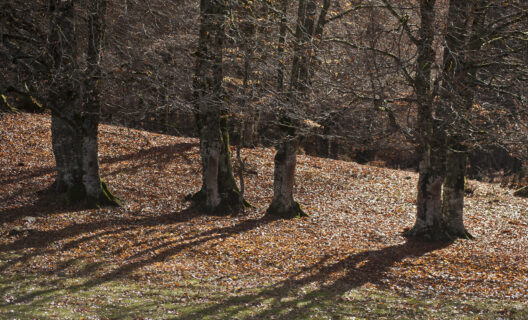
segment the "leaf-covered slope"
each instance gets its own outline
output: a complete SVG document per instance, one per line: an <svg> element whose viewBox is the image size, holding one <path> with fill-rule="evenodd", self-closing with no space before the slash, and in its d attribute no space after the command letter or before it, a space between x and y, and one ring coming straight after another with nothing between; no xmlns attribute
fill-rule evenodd
<svg viewBox="0 0 528 320"><path fill-rule="evenodd" d="M299 155L297 178L296 197L311 217L286 221L268 219L263 215L272 195L273 150L261 148L242 150L246 162L246 198L256 207L237 217L214 217L203 215L190 208L183 198L200 187L200 166L197 140L167 136L105 125L100 128L102 175L112 190L127 203L122 207L85 210L64 207L59 199L49 196L38 197L37 192L53 182L54 171L49 129L51 119L45 115L2 115L0 120L0 252L16 254L8 263L0 265L0 273L47 273L89 276L94 284L121 277L172 285L178 276L206 279L224 287L226 291L286 281L293 287L315 282L323 286L339 284L339 290L368 286L404 293L417 293L451 296L473 296L528 301L528 240L526 231L528 226L527 200L513 197L510 191L495 185L472 182L477 190L466 202L466 226L477 239L473 241L460 241L447 245L407 242L399 233L414 222L417 174Z"/></svg>

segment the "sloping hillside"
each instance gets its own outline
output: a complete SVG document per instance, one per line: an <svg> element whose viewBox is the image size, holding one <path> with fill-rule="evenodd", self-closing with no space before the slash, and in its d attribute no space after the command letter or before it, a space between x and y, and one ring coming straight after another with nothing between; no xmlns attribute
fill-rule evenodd
<svg viewBox="0 0 528 320"><path fill-rule="evenodd" d="M0 279L0 315L39 315L31 312L53 312L53 303L79 316L112 318L102 311L106 303L122 315L135 316L126 304L134 294L138 302L150 301L169 314L192 317L195 312L226 318L302 318L317 314L343 316L344 311L369 317L377 316L376 308L414 317L443 316L484 314L490 317L526 317L528 297L528 200L513 197L510 191L495 185L471 182L477 188L466 204L466 225L477 240L442 244L407 242L399 233L413 224L417 174L299 155L296 197L311 217L287 221L269 219L263 215L272 195L273 150L261 148L242 150L249 171L246 175L246 198L256 207L237 217L214 217L201 215L182 198L200 187L200 166L197 140L167 136L112 126L102 126L100 131L102 175L116 195L125 200L124 207L84 210L68 207L55 197L36 195L53 181L54 167L49 131L50 119L47 115L0 115ZM137 289L112 291L107 285L116 281L123 281ZM159 289L150 296L144 292L152 286ZM106 288L107 293L93 292L97 288ZM163 294L160 288L166 288L171 294Z"/></svg>

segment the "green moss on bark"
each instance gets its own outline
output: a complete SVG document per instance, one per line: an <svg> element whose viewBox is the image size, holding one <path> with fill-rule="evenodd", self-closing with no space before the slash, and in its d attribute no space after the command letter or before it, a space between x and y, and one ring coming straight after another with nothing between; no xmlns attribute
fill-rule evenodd
<svg viewBox="0 0 528 320"><path fill-rule="evenodd" d="M101 180L101 187L102 191L100 195L100 199L99 200L101 205L108 206L115 206L117 207L122 206L122 200L114 195L115 194L112 194L108 187L107 183Z"/></svg>
<svg viewBox="0 0 528 320"><path fill-rule="evenodd" d="M285 208L282 206L272 203L268 209L267 208L266 215L268 215L273 216L282 219L288 219L304 217L308 217L308 214L304 212L298 202L294 201L292 206L288 208Z"/></svg>
<svg viewBox="0 0 528 320"><path fill-rule="evenodd" d="M56 181L47 188L38 192L39 195L52 195L50 194L62 195L69 205L80 205L90 209L94 209L106 206L113 206L117 207L122 206L122 200L113 194L109 189L107 183L101 180L101 192L98 198L89 197L86 193L85 187L81 182L71 187L59 187L64 185L60 182Z"/></svg>

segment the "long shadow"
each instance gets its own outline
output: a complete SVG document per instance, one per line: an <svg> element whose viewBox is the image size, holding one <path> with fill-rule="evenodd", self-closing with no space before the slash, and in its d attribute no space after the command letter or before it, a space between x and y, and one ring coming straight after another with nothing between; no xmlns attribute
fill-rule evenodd
<svg viewBox="0 0 528 320"><path fill-rule="evenodd" d="M107 156L101 158L100 162L103 164L112 164L120 162L141 159L160 159L159 163L170 161L179 156L191 165L191 160L183 154L184 152L190 150L192 147L197 146L197 143L176 143L165 146L156 146L146 149L142 149L136 152L113 157ZM0 185L6 185L15 182L29 179L55 172L55 167L51 166L46 167L41 167L25 170L21 172L13 174L7 174L6 178L0 180Z"/></svg>
<svg viewBox="0 0 528 320"><path fill-rule="evenodd" d="M39 255L55 252L59 250L63 250L73 248L93 239L101 236L118 233L137 227L163 225L188 221L200 215L194 208L188 208L176 213L170 213L163 215L153 217L135 218L115 218L111 217L95 223L81 223L73 224L59 230L45 231L34 230L27 233L12 243L0 245L0 252L19 251L26 249L39 249L12 260L0 267L1 272L18 263L24 263ZM84 237L67 243L64 247L42 250L51 244L64 239L75 237L81 234L87 234ZM110 227L114 230L103 230Z"/></svg>
<svg viewBox="0 0 528 320"><path fill-rule="evenodd" d="M125 172L132 173L143 167L154 165L162 166L168 162L173 161L177 158L182 159L191 165L192 162L185 153L197 144L193 143L179 143L166 146L156 147L141 150L137 152L114 157L106 157L101 160L102 163L108 164L134 160L140 163L131 166L123 167L119 169L103 175L110 176ZM0 223L11 222L18 218L26 215L37 216L44 216L49 214L71 212L82 209L83 208L72 206L66 206L63 201L59 201L55 196L43 194L39 195L35 194L37 200L32 204L24 206L0 210ZM53 172L55 168L37 168L32 172L8 179L0 180L0 185L9 184L18 181L32 178L49 173ZM29 193L33 194L37 190L20 189L13 194L1 199L5 202L19 196Z"/></svg>
<svg viewBox="0 0 528 320"><path fill-rule="evenodd" d="M102 158L101 163L106 164L111 164L119 162L134 160L141 160L140 163L113 171L105 175L114 175L125 172L130 173L137 172L140 168L151 165L156 165L161 167L171 161L174 161L176 157L182 159L190 165L192 162L185 153L185 152L198 145L195 143L178 143L165 146L157 146L146 149L143 149L137 152L123 155L116 157L106 157Z"/></svg>
<svg viewBox="0 0 528 320"><path fill-rule="evenodd" d="M80 290L87 290L110 281L117 280L126 277L135 271L145 266L161 262L185 249L195 247L213 240L224 239L240 233L246 232L269 223L276 219L265 217L260 219L248 219L231 226L214 228L210 230L174 241L169 241L155 248L153 247L139 253L133 257L134 261L123 265L101 276L93 277L99 269L99 265L88 265L82 270L78 272L75 276L92 276L93 278L81 284L71 286L66 289L70 292L76 292ZM56 288L36 291L17 298L16 303L20 303L30 301L42 295L48 294L65 288ZM16 263L21 261L13 261Z"/></svg>
<svg viewBox="0 0 528 320"><path fill-rule="evenodd" d="M77 206L68 206L64 200L54 195L44 194L39 195L35 194L36 200L35 202L23 206L4 209L0 210L0 223L11 222L21 217L28 216L32 216L36 217L68 212L73 212L82 209ZM27 193L35 193L34 191L22 190L19 195Z"/></svg>
<svg viewBox="0 0 528 320"><path fill-rule="evenodd" d="M283 319L305 318L313 314L313 308L325 303L331 305L351 289L358 288L367 283L375 284L382 288L386 288L384 281L387 273L396 263L408 258L417 258L427 253L447 247L452 243L426 243L410 240L402 244L391 246L378 250L367 251L351 255L334 264L326 265L329 257L322 258L318 263L303 269L291 276L286 280L254 294L250 294L233 297L220 301L212 306L203 308L198 311L201 316L220 314L234 317L248 309L247 305L258 305L271 300L271 304L263 310L258 312L248 319L264 319L268 318ZM344 271L344 275L328 284L324 284L330 274ZM319 284L316 289L303 294L301 290L304 286L315 282ZM197 314L190 314L177 319L194 319ZM291 295L297 296L291 299ZM289 298L286 302L284 298Z"/></svg>
<svg viewBox="0 0 528 320"><path fill-rule="evenodd" d="M13 183L13 182L25 180L41 176L55 172L55 167L39 167L31 169L23 170L20 172L6 175L6 178L0 180L0 185L5 185Z"/></svg>

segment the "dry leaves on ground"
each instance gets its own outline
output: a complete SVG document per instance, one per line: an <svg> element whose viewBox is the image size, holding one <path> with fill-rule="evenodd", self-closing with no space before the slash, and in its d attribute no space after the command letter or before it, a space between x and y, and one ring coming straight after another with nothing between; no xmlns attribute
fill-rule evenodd
<svg viewBox="0 0 528 320"><path fill-rule="evenodd" d="M528 297L528 275L527 200L513 197L510 191L495 185L474 182L477 191L466 201L465 225L478 239L442 245L407 242L400 234L404 227L410 227L414 221L417 174L307 156L299 156L297 176L296 197L311 217L284 221L265 218L264 212L272 197L273 151L265 148L243 149L248 167L257 173L246 174L246 199L256 207L236 217L213 217L200 214L183 200L185 195L197 191L200 186L199 146L196 139L166 136L102 124L100 131L102 174L112 190L127 203L123 207L86 210L65 207L57 199L37 196L37 192L53 182L54 166L49 132L50 120L48 115L17 114L0 117L0 251L17 253L17 258L1 268L0 272L21 273L55 273L88 275L97 281L125 277L172 286L179 276L193 277L222 285L228 291L284 281L294 285L315 282L325 285L339 284L345 287L373 286L402 293L418 293L452 296L475 296L526 301ZM17 226L24 227L21 232L9 233Z"/></svg>

